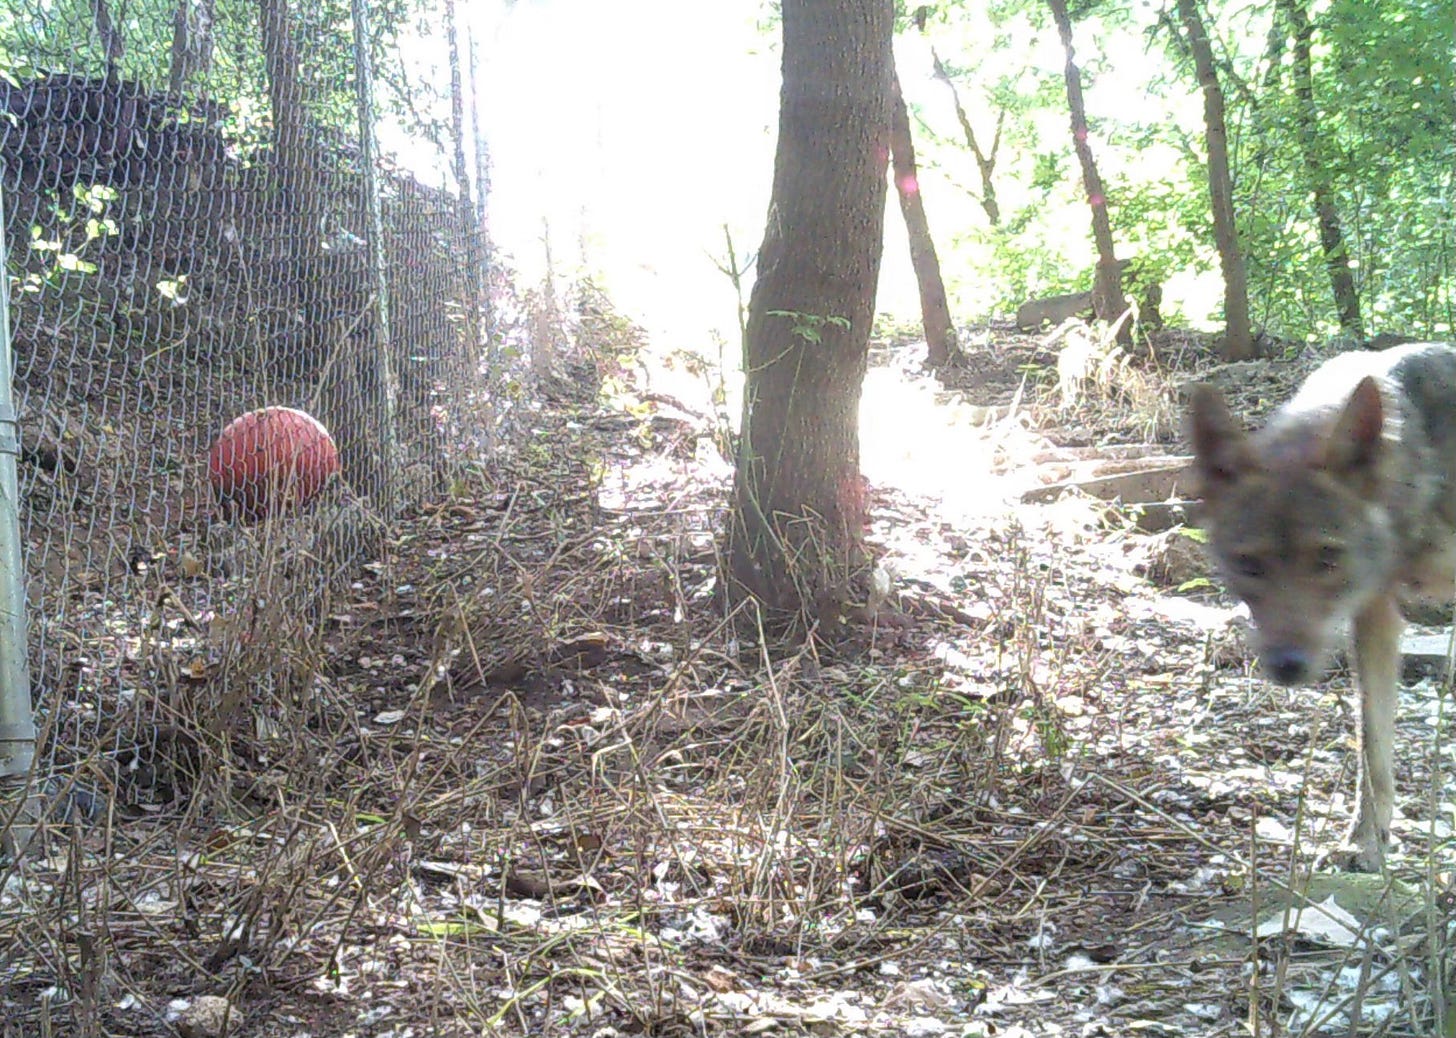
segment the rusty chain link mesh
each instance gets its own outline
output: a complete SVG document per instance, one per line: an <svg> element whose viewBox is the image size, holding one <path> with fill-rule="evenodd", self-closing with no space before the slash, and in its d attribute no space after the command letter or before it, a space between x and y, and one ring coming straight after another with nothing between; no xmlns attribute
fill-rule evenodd
<svg viewBox="0 0 1456 1038"><path fill-rule="evenodd" d="M287 692L327 620L331 601L356 582L383 581L390 521L448 488L466 451L481 437L484 247L479 207L455 189L476 142L462 138L462 80L451 75L453 11L377 7L370 12L375 85L368 118L395 146L368 167L355 85L360 71L349 2L302 5L143 0L125 5L6 0L0 25L0 141L21 453L22 524L28 573L32 682L46 773L68 775L87 762L105 761L112 781L160 782L146 767L182 712L199 710L192 687L220 690L206 708L222 716L240 696ZM333 431L342 475L307 505L251 522L246 507L223 508L208 480L208 450L231 420L261 407L301 408ZM431 158L443 190L403 171L386 156L402 149Z"/></svg>

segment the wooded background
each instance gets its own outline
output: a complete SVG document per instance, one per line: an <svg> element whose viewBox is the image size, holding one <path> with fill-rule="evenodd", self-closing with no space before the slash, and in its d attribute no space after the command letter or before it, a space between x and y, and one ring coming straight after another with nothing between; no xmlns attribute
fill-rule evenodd
<svg viewBox="0 0 1456 1038"><path fill-rule="evenodd" d="M1257 694L1188 538L1072 495L1052 510L1000 497L1015 479L1176 450L1179 381L1243 351L1295 357L1391 335L1449 336L1452 322L1452 44L1448 6L1433 2L946 3L930 8L806 0L741 7L761 82L710 78L720 46L682 4L502 3L507 16L535 14L533 55L493 75L476 3L187 0L0 0L0 157L23 450L20 462L43 821L31 860L0 863L0 1034L174 1034L175 1001L225 995L249 1014L246 1034L698 1033L763 1027L861 1030L884 1013L942 1013L945 1033L1007 1027L1153 1021L1184 1033L1236 1033L1288 1015L1278 992L1309 961L1302 939L1170 954L1147 933L1181 934L1209 898L1259 903L1301 844L1261 848L1267 819L1293 830L1340 785L1347 719L1317 692L1273 710ZM222 521L205 479L207 447L234 416L263 405L301 406L333 429L345 478L310 509L255 525ZM874 375L916 391L880 417L904 451L981 509L957 512L861 474L862 393ZM1061 294L1057 319L1139 306L1126 350L1104 327L1073 323L1092 366L1065 370L1042 321L1019 331L1004 320L1028 300ZM1433 899L1399 1012L1433 1034L1450 986L1445 918ZM607 236L651 222L675 232L636 308L618 307L621 270L642 260ZM917 285L909 309L884 306L881 251L910 228ZM731 332L653 338L635 320L719 305ZM711 296L679 296L668 277L684 255L712 278ZM1302 357L1245 394L1252 414L1289 389ZM596 102L630 77L642 103L605 115ZM1413 754L1410 788L1449 789L1440 768ZM505 257L485 229L504 212L522 229ZM1444 861L1448 838L1433 827L1416 852ZM668 373L705 391L697 401L661 391ZM752 148L718 125L745 109ZM676 95L716 102L664 118Z"/></svg>

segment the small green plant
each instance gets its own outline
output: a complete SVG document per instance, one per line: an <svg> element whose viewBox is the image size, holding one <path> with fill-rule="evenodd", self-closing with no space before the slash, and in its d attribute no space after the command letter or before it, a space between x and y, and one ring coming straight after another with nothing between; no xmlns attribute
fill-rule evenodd
<svg viewBox="0 0 1456 1038"><path fill-rule="evenodd" d="M1022 717L1036 732L1044 754L1051 760L1061 760L1073 745L1066 729L1063 716L1051 703L1031 703L1022 708Z"/></svg>
<svg viewBox="0 0 1456 1038"><path fill-rule="evenodd" d="M58 205L53 210L59 225L53 237L47 237L41 226L32 224L30 234L32 251L54 254L54 260L43 274L29 274L22 288L26 291L39 291L42 284L65 274L95 274L99 267L81 256L82 251L93 242L120 233L116 220L106 214L107 207L119 197L117 190L105 185L77 185L73 188L74 206L67 211Z"/></svg>
<svg viewBox="0 0 1456 1038"><path fill-rule="evenodd" d="M182 305L186 303L187 275L183 274L175 278L158 280L156 287L162 297L175 305Z"/></svg>
<svg viewBox="0 0 1456 1038"><path fill-rule="evenodd" d="M822 329L827 325L847 329L852 325L848 318L837 315L817 315L793 311L771 310L769 316L788 318L793 323L792 334L807 344L816 345L822 342Z"/></svg>
<svg viewBox="0 0 1456 1038"><path fill-rule="evenodd" d="M1055 367L1034 361L1028 361L1017 366L1016 371L1024 380L1034 383L1049 383L1055 379L1056 374Z"/></svg>

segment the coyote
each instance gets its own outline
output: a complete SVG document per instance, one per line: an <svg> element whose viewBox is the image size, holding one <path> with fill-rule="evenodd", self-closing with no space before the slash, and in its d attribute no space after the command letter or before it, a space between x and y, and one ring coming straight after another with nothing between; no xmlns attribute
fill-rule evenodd
<svg viewBox="0 0 1456 1038"><path fill-rule="evenodd" d="M1246 436L1216 389L1202 384L1192 390L1189 425L1212 553L1229 589L1248 605L1256 630L1255 643L1263 671L1278 684L1293 685L1319 679L1346 621L1353 623L1354 668L1361 701L1359 807L1340 859L1350 869L1377 871L1389 840L1395 794L1393 749L1404 598L1450 601L1456 596L1456 346L1421 342L1380 351L1343 353L1322 364L1259 431Z"/></svg>

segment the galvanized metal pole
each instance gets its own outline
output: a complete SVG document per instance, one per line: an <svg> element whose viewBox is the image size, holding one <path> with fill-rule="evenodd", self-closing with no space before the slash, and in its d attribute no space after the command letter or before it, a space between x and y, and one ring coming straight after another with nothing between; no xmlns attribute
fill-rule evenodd
<svg viewBox="0 0 1456 1038"><path fill-rule="evenodd" d="M36 732L32 711L28 659L25 577L20 530L17 464L20 451L19 425L13 397L13 372L9 315L8 260L3 231L5 224L3 189L0 193L0 825L13 818L0 843L0 850L17 857L29 844L34 818L31 775L36 749Z"/></svg>
<svg viewBox="0 0 1456 1038"><path fill-rule="evenodd" d="M372 52L367 0L351 0L355 46L355 71L362 162L368 209L368 238L375 293L375 343L378 398L374 402L383 426L378 433L379 467L381 482L379 508L386 518L393 518L399 504L397 424L397 387L392 355L391 313L382 206L377 173L377 148L374 123Z"/></svg>

